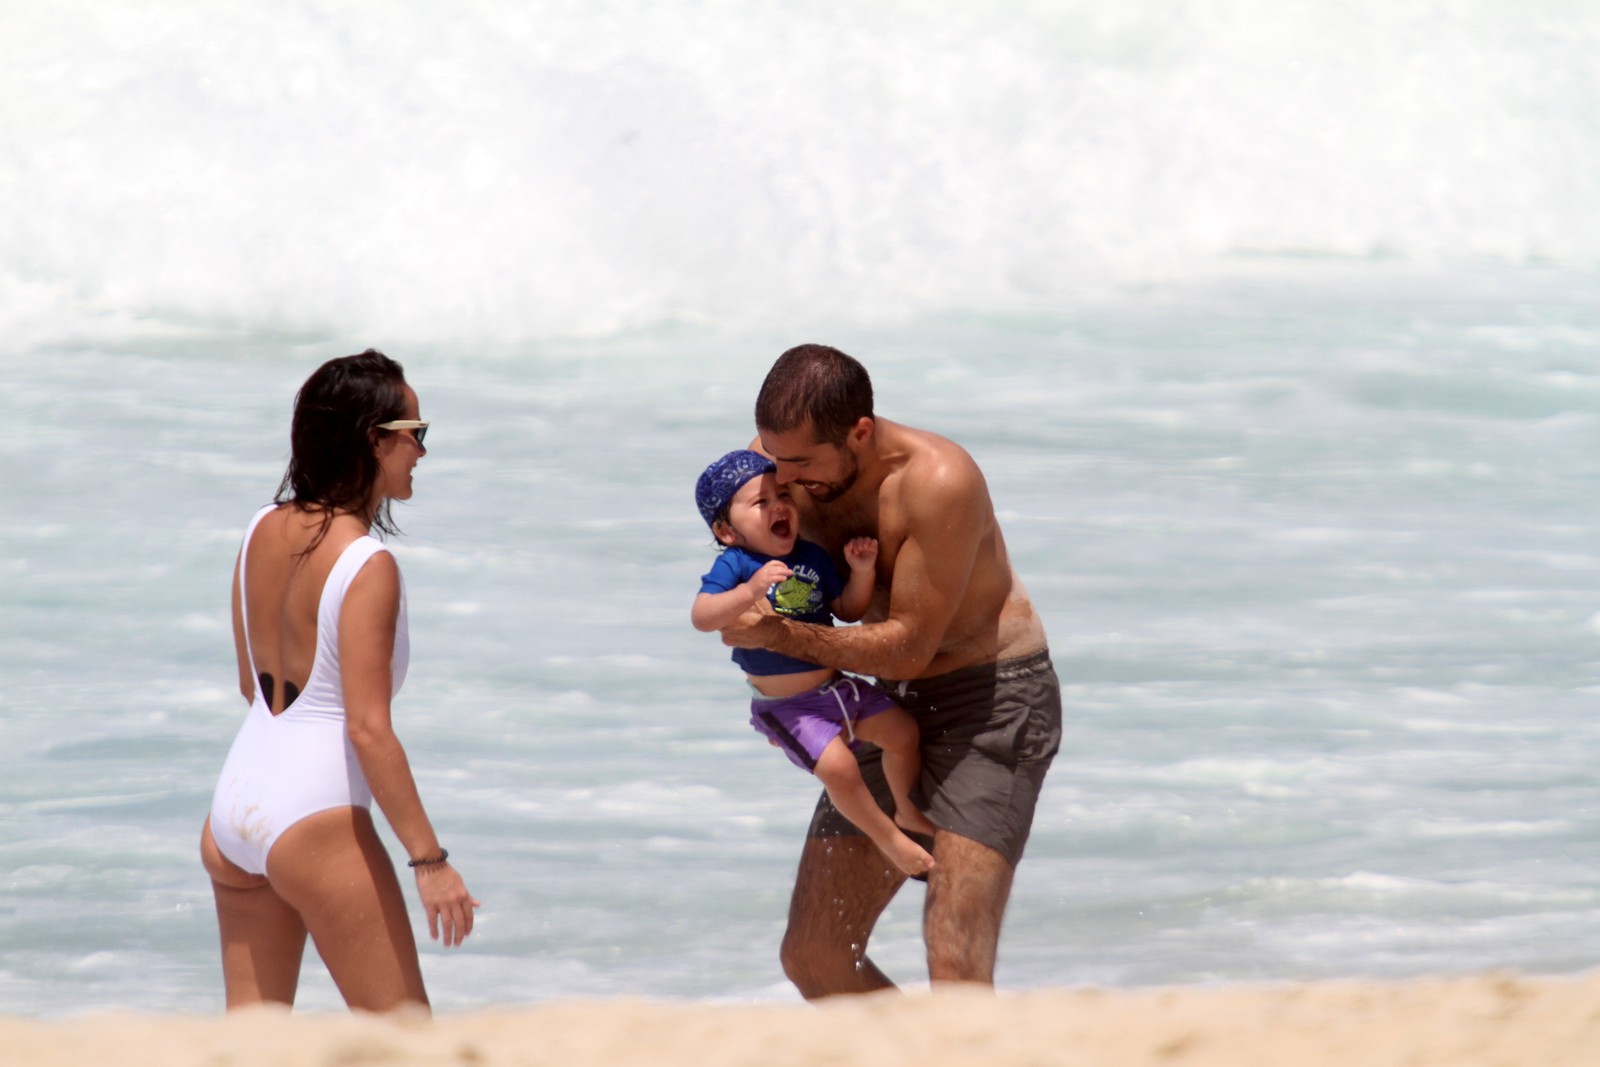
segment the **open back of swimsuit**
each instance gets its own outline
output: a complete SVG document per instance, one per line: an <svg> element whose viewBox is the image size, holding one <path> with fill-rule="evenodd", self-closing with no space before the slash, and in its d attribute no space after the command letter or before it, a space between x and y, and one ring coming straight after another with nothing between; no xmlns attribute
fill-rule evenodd
<svg viewBox="0 0 1600 1067"><path fill-rule="evenodd" d="M312 667L303 689L282 712L274 716L259 684L244 722L228 754L214 794L211 811L211 831L218 847L227 858L250 873L265 874L268 854L281 833L301 819L329 808L371 805L371 792L347 735L338 650L339 625L343 601L350 584L373 554L388 550L372 536L362 536L344 548L327 577L319 598L316 646ZM402 585L393 659L393 689L397 694L405 676L409 655L406 604ZM249 525L239 563L239 594L245 610L245 566L250 540L261 520L276 508L270 505L258 512ZM252 677L260 678L246 638Z"/></svg>

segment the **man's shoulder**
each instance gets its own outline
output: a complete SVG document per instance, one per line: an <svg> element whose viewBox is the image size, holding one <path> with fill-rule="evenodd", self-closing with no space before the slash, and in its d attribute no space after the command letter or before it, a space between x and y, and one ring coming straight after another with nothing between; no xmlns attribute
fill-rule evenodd
<svg viewBox="0 0 1600 1067"><path fill-rule="evenodd" d="M886 433L884 442L890 451L901 455L905 465L915 464L919 465L948 463L955 464L974 464L972 457L962 445L948 437L930 430L885 420L880 420Z"/></svg>
<svg viewBox="0 0 1600 1067"><path fill-rule="evenodd" d="M956 442L942 435L902 424L895 424L898 450L904 458L895 474L893 491L906 504L943 502L985 490L983 476L976 462L967 450Z"/></svg>

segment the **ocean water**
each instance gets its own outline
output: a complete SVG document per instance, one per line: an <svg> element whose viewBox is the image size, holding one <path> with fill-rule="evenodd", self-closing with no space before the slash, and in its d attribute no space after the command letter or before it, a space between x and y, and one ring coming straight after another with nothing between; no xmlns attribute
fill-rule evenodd
<svg viewBox="0 0 1600 1067"><path fill-rule="evenodd" d="M243 524L281 477L293 390L321 360L376 344L404 363L434 429L395 545L410 595L414 663L395 713L432 818L484 909L464 950L423 949L431 996L444 1012L582 996L791 1000L776 959L790 880L816 787L748 730L741 683L717 641L688 627L688 605L713 551L689 499L703 463L750 438L752 398L772 358L800 340L839 344L873 371L881 413L956 438L984 467L1017 567L1044 616L1067 704L1066 733L1012 897L998 980L1011 988L1589 970L1600 957L1600 733L1593 712L1600 684L1600 441L1600 76L1591 62L1600 16L1572 4L1400 3L859 4L595 3L424 5L129 6L89 0L0 10L0 754L0 1012L220 1011L214 917L194 845L221 759L245 709L234 689L227 583ZM922 982L917 886L879 924L873 955L897 979ZM312 958L300 1003L336 1009L339 996Z"/></svg>

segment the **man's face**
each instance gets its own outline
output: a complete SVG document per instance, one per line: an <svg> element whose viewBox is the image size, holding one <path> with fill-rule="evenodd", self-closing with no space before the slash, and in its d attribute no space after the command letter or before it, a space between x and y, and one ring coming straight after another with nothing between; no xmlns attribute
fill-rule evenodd
<svg viewBox="0 0 1600 1067"><path fill-rule="evenodd" d="M777 466L776 477L779 482L803 490L817 503L828 503L844 495L856 481L859 473L859 462L849 446L850 438L843 447L817 441L809 422L783 434L764 429L759 431L763 450L774 458Z"/></svg>

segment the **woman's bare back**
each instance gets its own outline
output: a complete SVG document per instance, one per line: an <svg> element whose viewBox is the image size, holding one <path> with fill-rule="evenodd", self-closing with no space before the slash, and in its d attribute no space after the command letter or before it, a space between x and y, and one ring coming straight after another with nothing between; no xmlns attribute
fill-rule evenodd
<svg viewBox="0 0 1600 1067"><path fill-rule="evenodd" d="M252 701L257 684L266 704L275 716L289 707L304 688L314 666L318 638L317 619L322 592L330 572L345 547L369 531L354 515L336 515L321 540L312 546L323 526L324 514L287 503L262 519L245 550L244 627L257 674L252 678L244 651L240 655L241 692Z"/></svg>

